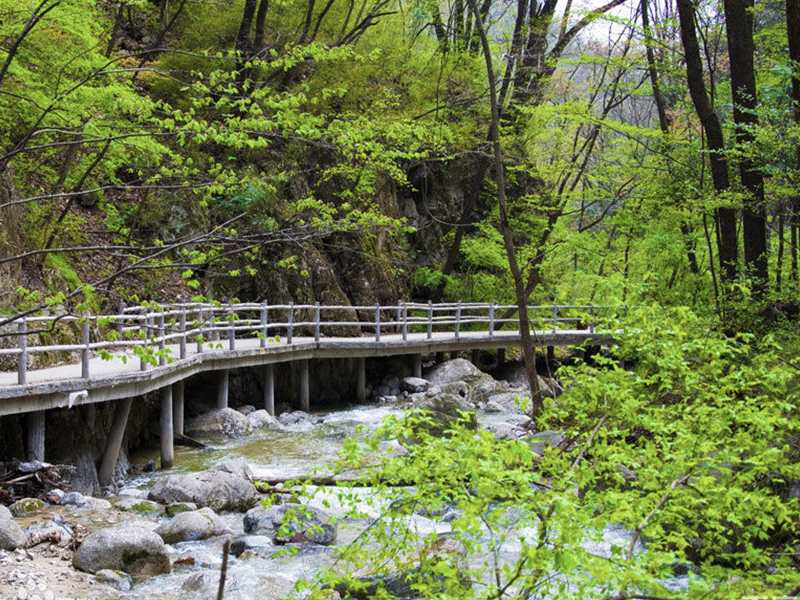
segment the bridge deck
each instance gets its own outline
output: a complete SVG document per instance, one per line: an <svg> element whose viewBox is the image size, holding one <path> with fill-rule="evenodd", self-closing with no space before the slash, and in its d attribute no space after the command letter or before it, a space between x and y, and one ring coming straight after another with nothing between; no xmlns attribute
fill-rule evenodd
<svg viewBox="0 0 800 600"><path fill-rule="evenodd" d="M28 371L26 385L17 385L17 373L0 372L0 416L132 397L165 387L201 372L273 364L305 359L375 357L399 355L516 347L520 346L520 334L515 331L495 331L491 336L486 332L461 332L457 338L452 332L433 333L430 337L425 333L409 333L404 340L401 334L383 334L379 342L373 337L322 337L318 342L312 337L294 337L291 345L284 342L270 342L262 349L259 339L237 339L234 350L228 349L228 341L205 343L203 352L198 352L195 344L188 345L186 358L161 366L151 366L141 371L139 358L128 352L107 360L95 356L90 359L89 378L81 378L81 364L70 364ZM586 342L601 344L612 342L608 335L584 330L558 330L532 333L538 347L579 345ZM170 344L171 356L179 356L179 346Z"/></svg>

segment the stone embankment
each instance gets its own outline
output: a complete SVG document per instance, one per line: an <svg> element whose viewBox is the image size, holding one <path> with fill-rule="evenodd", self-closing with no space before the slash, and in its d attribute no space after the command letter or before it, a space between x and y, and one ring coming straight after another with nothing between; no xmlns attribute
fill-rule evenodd
<svg viewBox="0 0 800 600"><path fill-rule="evenodd" d="M317 507L300 505L290 495L279 496L280 504L265 508L255 487L253 473L243 460L226 460L202 472L164 475L148 490L124 488L119 495L108 500L54 490L46 496L49 502L31 498L19 500L8 508L0 506L0 566L0 587L10 598L115 597L150 578L176 571L187 573L174 596L212 594L220 573L214 567L203 568L191 558L176 559L175 545L201 542L220 545L220 540L231 539L232 561L245 561L252 557L270 557L278 546L289 544L323 547L338 543L336 517ZM523 412L525 389L485 375L466 360L455 359L433 368L425 378L387 378L372 389L376 403L398 409L429 410L442 429L465 413L502 413L486 427L500 437L525 437L528 419ZM252 407L212 411L186 423L186 434L194 436L244 436L263 428L301 432L324 426L326 418L297 411L283 414L277 419ZM402 444L387 440L384 451L402 452ZM555 431L540 444L559 442ZM543 380L541 386L551 389L553 381Z"/></svg>

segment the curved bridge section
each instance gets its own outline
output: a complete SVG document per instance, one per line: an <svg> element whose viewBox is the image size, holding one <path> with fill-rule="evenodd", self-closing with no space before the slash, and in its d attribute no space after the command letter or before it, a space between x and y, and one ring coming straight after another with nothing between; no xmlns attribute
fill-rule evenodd
<svg viewBox="0 0 800 600"><path fill-rule="evenodd" d="M228 407L228 370L247 367L263 367L264 408L274 414L274 364L300 361L300 408L310 409L308 362L315 359L357 358L356 399L365 400L365 359L409 354L416 376L421 376L422 357L437 353L518 347L521 343L515 307L473 303L425 304L400 303L395 306L352 306L182 303L165 305L120 306L116 315L74 315L25 317L17 320L16 347L0 349L0 355L16 359L17 371L0 372L0 416L28 412L28 458L44 459L44 410L119 400L100 476L101 482L111 477L133 397L161 390L162 466L172 465L173 434L183 434L183 381L206 370L217 372L217 407ZM597 306L531 306L529 317L536 329L531 333L538 347L613 344L610 334L595 331L593 324L603 310ZM44 344L50 340L61 340L61 344Z"/></svg>

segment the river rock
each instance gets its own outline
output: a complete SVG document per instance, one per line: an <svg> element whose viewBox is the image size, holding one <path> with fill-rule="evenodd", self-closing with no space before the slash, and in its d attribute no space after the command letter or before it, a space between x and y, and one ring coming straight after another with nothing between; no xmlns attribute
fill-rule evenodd
<svg viewBox="0 0 800 600"><path fill-rule="evenodd" d="M563 443L566 438L564 433L559 431L552 431L548 430L535 433L531 438L529 443L533 452L541 456L544 455L545 449L548 445L555 448L556 447Z"/></svg>
<svg viewBox="0 0 800 600"><path fill-rule="evenodd" d="M230 547L230 553L238 558L247 558L253 555L268 558L275 552L276 548L271 537L264 535L247 535L232 541Z"/></svg>
<svg viewBox="0 0 800 600"><path fill-rule="evenodd" d="M464 381L468 383L486 375L481 371L468 360L460 358L450 360L446 361L434 367L426 373L426 378L431 384L442 386L442 385L459 381Z"/></svg>
<svg viewBox="0 0 800 600"><path fill-rule="evenodd" d="M108 569L102 569L96 573L95 578L97 582L108 586L123 592L130 591L133 585L131 577L126 573L121 571Z"/></svg>
<svg viewBox="0 0 800 600"><path fill-rule="evenodd" d="M61 504L66 506L85 507L88 503L84 495L78 492L69 492L63 496L61 500Z"/></svg>
<svg viewBox="0 0 800 600"><path fill-rule="evenodd" d="M213 471L219 471L233 474L252 482L254 481L254 475L246 460L242 459L230 459L219 463L212 468Z"/></svg>
<svg viewBox="0 0 800 600"><path fill-rule="evenodd" d="M283 427L278 419L265 410L261 409L253 412L247 415L247 418L252 428L255 430L267 428L272 429L283 429Z"/></svg>
<svg viewBox="0 0 800 600"><path fill-rule="evenodd" d="M523 395L514 393L501 393L489 396L484 409L488 412L506 412L514 414L523 414L526 412L519 407L530 407L530 396L527 394ZM489 405L500 408L498 410L490 410Z"/></svg>
<svg viewBox="0 0 800 600"><path fill-rule="evenodd" d="M245 415L231 408L224 408L214 410L187 420L185 424L185 430L188 436L208 436L221 435L227 437L240 437L252 433L253 428Z"/></svg>
<svg viewBox="0 0 800 600"><path fill-rule="evenodd" d="M192 574L187 577L181 587L183 591L192 592L202 592L201 596L209 598L216 595L218 587L218 581L219 577L207 572L198 572Z"/></svg>
<svg viewBox="0 0 800 600"><path fill-rule="evenodd" d="M198 509L197 505L193 503L187 502L177 502L168 505L164 507L165 514L169 517L173 517L181 513L194 511Z"/></svg>
<svg viewBox="0 0 800 600"><path fill-rule="evenodd" d="M99 530L88 535L79 548L73 559L73 566L80 570L93 573L106 569L121 571L129 574L136 579L141 579L170 572L171 568L167 547L160 536L154 532L146 530L140 525L128 523Z"/></svg>
<svg viewBox="0 0 800 600"><path fill-rule="evenodd" d="M9 509L0 504L0 550L5 550L12 551L16 549L25 547L27 542L27 536L15 521Z"/></svg>
<svg viewBox="0 0 800 600"><path fill-rule="evenodd" d="M245 514L244 521L244 532L250 534L267 535L275 542L304 542L309 541L317 544L328 545L335 541L338 529L336 524L330 522L330 517L322 510L298 504L289 503L265 509L258 507L252 509Z"/></svg>
<svg viewBox="0 0 800 600"><path fill-rule="evenodd" d="M256 410L255 406L251 405L244 405L239 407L235 410L237 410L244 415L247 416L256 411Z"/></svg>
<svg viewBox="0 0 800 600"><path fill-rule="evenodd" d="M155 531L168 544L173 544L181 542L203 540L213 537L233 533L219 516L211 509L206 507L195 511L185 512L179 514L166 523L159 526Z"/></svg>
<svg viewBox="0 0 800 600"><path fill-rule="evenodd" d="M477 421L471 404L465 399L460 396L449 394L441 394L415 403L411 406L415 410L428 412L433 423L425 429L432 435L440 436L450 427L458 421L466 419L466 424L469 429L477 430Z"/></svg>
<svg viewBox="0 0 800 600"><path fill-rule="evenodd" d="M12 504L9 509L15 517L23 517L38 512L47 505L41 500L37 498L24 498Z"/></svg>
<svg viewBox="0 0 800 600"><path fill-rule="evenodd" d="M225 510L243 512L255 505L258 499L258 495L251 482L240 476L222 471L212 470L198 473L171 475L164 477L157 482L148 495L149 499L162 504L169 504L177 502L191 502L201 507L209 507L218 512Z"/></svg>
<svg viewBox="0 0 800 600"><path fill-rule="evenodd" d="M130 497L124 497L114 504L114 508L121 511L132 512L144 515L153 515L158 513L162 510L159 504L146 499Z"/></svg>
<svg viewBox="0 0 800 600"><path fill-rule="evenodd" d="M423 393L427 391L430 388L431 384L428 380L416 377L407 377L402 380L402 389L410 394Z"/></svg>
<svg viewBox="0 0 800 600"><path fill-rule="evenodd" d="M492 423L485 426L485 430L490 432L499 439L523 439L527 434L526 427L530 420L527 416L521 415L507 415L506 419L501 422Z"/></svg>
<svg viewBox="0 0 800 600"><path fill-rule="evenodd" d="M322 418L314 415L311 415L303 411L298 410L293 412L284 413L279 416L279 421L283 426L300 431L300 430L305 431L322 422Z"/></svg>

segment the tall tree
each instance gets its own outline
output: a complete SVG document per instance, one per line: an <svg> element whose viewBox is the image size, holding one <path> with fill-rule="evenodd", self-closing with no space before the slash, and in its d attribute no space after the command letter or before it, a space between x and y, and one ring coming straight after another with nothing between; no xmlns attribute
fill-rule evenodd
<svg viewBox="0 0 800 600"><path fill-rule="evenodd" d="M705 133L709 149L709 159L714 189L718 195L729 191L730 183L723 133L720 121L713 107L706 88L700 51L695 22L696 18L693 0L677 0L681 38L684 49L688 88L696 112ZM736 279L738 258L737 217L735 209L727 207L720 207L715 212L718 230L718 250L723 281L730 284Z"/></svg>
<svg viewBox="0 0 800 600"><path fill-rule="evenodd" d="M736 140L741 150L738 162L741 184L745 192L742 213L745 264L749 275L753 278L753 290L760 296L766 288L768 280L766 212L763 175L748 151L748 145L754 141L754 128L758 126L759 119L756 113L757 95L754 63L753 14L754 5L753 0L724 0L724 7L729 56Z"/></svg>
<svg viewBox="0 0 800 600"><path fill-rule="evenodd" d="M786 10L789 56L792 63L792 91L793 113L796 125L800 128L800 0L786 0ZM792 247L792 275L794 280L798 280L798 228L800 224L800 143L796 148L796 187L798 191L792 199L791 231Z"/></svg>

